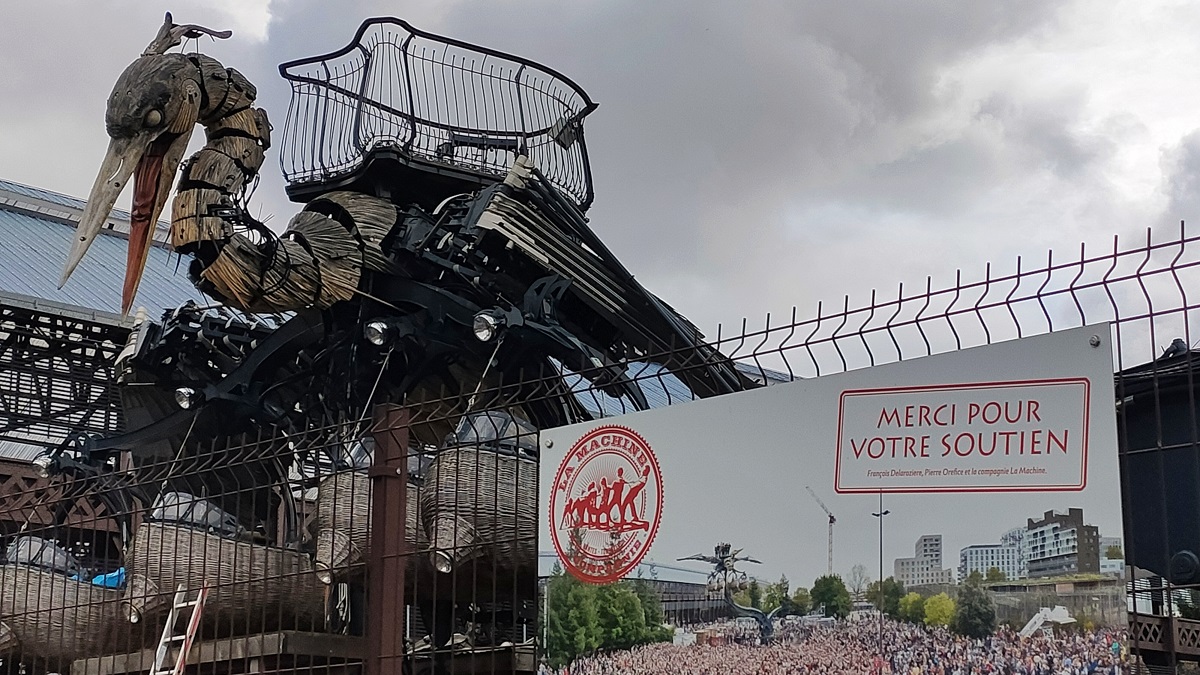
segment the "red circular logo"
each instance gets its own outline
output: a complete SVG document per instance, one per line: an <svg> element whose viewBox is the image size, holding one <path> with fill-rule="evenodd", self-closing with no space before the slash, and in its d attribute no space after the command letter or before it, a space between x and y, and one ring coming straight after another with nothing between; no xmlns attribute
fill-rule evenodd
<svg viewBox="0 0 1200 675"><path fill-rule="evenodd" d="M659 527L662 507L662 479L658 462L649 445L641 436L628 428L610 425L594 429L578 440L570 449L560 464L550 496L550 528L555 549L568 572L584 582L602 584L618 581L636 567L648 551Z"/></svg>

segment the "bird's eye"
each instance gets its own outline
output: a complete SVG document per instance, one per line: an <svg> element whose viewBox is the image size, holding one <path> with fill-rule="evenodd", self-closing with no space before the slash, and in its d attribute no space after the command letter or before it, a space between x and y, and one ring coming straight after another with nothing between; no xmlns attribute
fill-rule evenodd
<svg viewBox="0 0 1200 675"><path fill-rule="evenodd" d="M162 111L155 109L146 113L144 122L147 127L155 127L161 124L163 119Z"/></svg>

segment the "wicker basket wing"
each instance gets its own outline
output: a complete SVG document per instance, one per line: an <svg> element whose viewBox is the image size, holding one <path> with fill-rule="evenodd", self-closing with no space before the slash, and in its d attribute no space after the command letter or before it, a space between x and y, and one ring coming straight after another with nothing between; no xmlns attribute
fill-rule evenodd
<svg viewBox="0 0 1200 675"><path fill-rule="evenodd" d="M19 646L20 652L60 662L103 654L116 617L121 591L97 586L87 581L73 580L62 574L24 565L2 564L0 571L0 626L6 626L10 632L7 636L0 629L0 637L8 648Z"/></svg>
<svg viewBox="0 0 1200 675"><path fill-rule="evenodd" d="M449 572L462 563L485 555L500 568L512 569L536 565L537 467L535 461L475 447L447 449L438 454L430 468L420 503L422 520L433 549L430 560L440 572Z"/></svg>
<svg viewBox="0 0 1200 675"><path fill-rule="evenodd" d="M365 560L369 552L371 521L371 480L365 473L358 471L340 471L324 479L318 487L316 524L317 528L316 549L314 566L321 581L328 584L338 577L348 572L349 568ZM419 486L409 482L406 491L406 542L419 549L425 547L426 539L419 525L418 500Z"/></svg>
<svg viewBox="0 0 1200 675"><path fill-rule="evenodd" d="M190 588L209 587L204 614L205 621L232 624L278 618L285 623L305 623L319 621L324 609L323 588L313 575L309 557L301 552L231 539L186 526L150 521L138 527L127 560L131 577L122 602L122 612L132 623L164 612L178 585L183 584Z"/></svg>

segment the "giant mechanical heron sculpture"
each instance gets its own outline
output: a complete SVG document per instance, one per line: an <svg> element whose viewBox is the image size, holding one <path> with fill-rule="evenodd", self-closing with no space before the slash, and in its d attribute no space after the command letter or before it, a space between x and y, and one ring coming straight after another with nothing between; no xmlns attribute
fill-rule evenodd
<svg viewBox="0 0 1200 675"><path fill-rule="evenodd" d="M539 429L593 418L561 375L568 371L637 409L649 405L641 387L629 373L636 363L670 372L701 398L755 387L684 318L641 286L589 227L584 211L590 200L590 170L583 147L583 119L596 105L566 77L530 61L423 32L395 19L369 19L346 49L281 66L281 72L327 106L346 90L335 82L290 73L289 68L370 51L398 31L443 49L471 50L494 61L506 60L550 83L541 89L517 82L518 97L539 93L555 118L552 124L506 131L421 117L427 108L411 98L404 111L370 96L365 78L349 109L362 169L351 176L311 180L290 193L306 203L280 235L250 215L248 200L273 139L266 111L256 107L257 90L241 73L204 54L170 51L189 37L229 38L230 32L175 23L169 14L155 38L119 77L108 102L104 124L110 140L62 273L65 285L104 224L119 194L132 182L133 200L122 310L131 311L157 225L179 174L169 219L173 250L190 258L188 275L198 289L234 312L186 306L140 323L123 358L121 388L129 432L91 443L90 454L127 450L136 466L186 461L212 440L254 430L281 430L293 439L366 414L378 403L437 406L461 416L480 388L506 385L506 407ZM211 495L217 506L241 516L239 503L222 503L222 489L230 483L275 486L287 480L286 461L243 463L236 477L210 461L211 471L169 490ZM536 158L537 141L554 152L570 150L589 190L587 200L573 198ZM504 170L490 171L457 162L458 148L508 157ZM422 155L411 131L422 124L438 140L436 153ZM194 156L180 163L195 126L203 126L206 143ZM454 427L450 421L416 439L434 446ZM326 138L325 117L312 116L300 122ZM585 104L574 109L548 93L565 92ZM379 131L380 120L394 120L401 131ZM288 442L286 452L303 453L302 444ZM425 94L452 98L453 92L430 91Z"/></svg>

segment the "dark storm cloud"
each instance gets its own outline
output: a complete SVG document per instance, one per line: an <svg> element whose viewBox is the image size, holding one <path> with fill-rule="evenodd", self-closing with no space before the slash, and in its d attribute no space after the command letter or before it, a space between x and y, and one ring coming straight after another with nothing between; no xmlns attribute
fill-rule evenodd
<svg viewBox="0 0 1200 675"><path fill-rule="evenodd" d="M1175 224L1187 215L1200 213L1200 128L1184 136L1177 145L1164 153L1163 162L1165 189L1169 200L1164 216L1167 225Z"/></svg>

